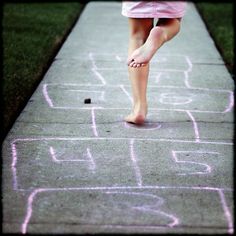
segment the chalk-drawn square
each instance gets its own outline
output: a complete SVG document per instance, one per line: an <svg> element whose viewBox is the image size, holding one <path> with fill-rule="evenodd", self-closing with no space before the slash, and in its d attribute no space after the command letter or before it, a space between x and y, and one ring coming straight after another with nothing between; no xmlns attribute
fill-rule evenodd
<svg viewBox="0 0 236 236"><path fill-rule="evenodd" d="M199 89L180 88L170 88L150 86L148 89L148 93L147 95L149 103L149 107L152 108L170 109L190 111L199 112L226 112L232 105L231 98L232 94L230 92L222 90L222 91L209 90ZM221 103L218 102L221 97Z"/></svg>
<svg viewBox="0 0 236 236"><path fill-rule="evenodd" d="M112 86L104 85L84 86L73 84L45 84L43 90L44 97L49 106L56 109L77 109L85 107L93 107L97 108L101 107L116 108L123 108L131 105L133 100L131 93L131 87L123 85ZM195 112L226 112L231 109L233 104L232 95L231 91L222 91L198 89L192 89L181 87L175 88L167 87L149 86L147 95L149 103L149 108L153 108L188 111L189 110ZM91 98L91 104L83 104L85 98ZM216 102L219 98L221 97L221 103ZM122 99L117 99L118 96Z"/></svg>
<svg viewBox="0 0 236 236"><path fill-rule="evenodd" d="M64 224L66 233L71 225L75 225L79 226L77 233L87 228L87 233L95 231L93 227L96 224L96 231L99 227L99 232L106 232L106 228L115 232L138 230L141 232L170 232L184 232L191 227L191 232L211 232L211 227L215 234L217 225L218 232L232 232L232 221L229 210L222 191L220 190L208 188L191 188L159 187L157 186L152 188L140 189L131 188L123 189L116 188L86 189L40 189L35 191L32 206L31 214L27 214L22 225L23 232L34 232L33 222L37 222L42 224L47 222L49 232L54 232L54 228L49 225Z"/></svg>
<svg viewBox="0 0 236 236"><path fill-rule="evenodd" d="M208 142L192 142L188 140L154 140L134 140L133 145L133 154L137 161L137 165L139 169L140 179L143 185L158 185L162 184L167 185L184 186L201 186L224 187L232 188L233 184L233 165L232 158L233 148L232 143Z"/></svg>
<svg viewBox="0 0 236 236"><path fill-rule="evenodd" d="M190 70L191 66L192 66L191 62L187 56L178 54L171 55L165 54L158 54L152 59L151 64L152 70L171 71L177 71L182 72ZM108 69L117 70L123 70L127 68L126 60L128 55L123 54L95 53L90 53L89 56L90 59L92 64L93 64L93 68L100 70L110 70ZM177 59L178 63L175 63Z"/></svg>
<svg viewBox="0 0 236 236"><path fill-rule="evenodd" d="M158 71L152 71L152 69L149 73L149 79L148 84L150 85L165 86L182 87L186 87L186 78L188 78L188 73L185 74L185 73L177 71L162 71L160 67Z"/></svg>
<svg viewBox="0 0 236 236"><path fill-rule="evenodd" d="M89 59L81 58L74 59L72 58L67 59L69 60L59 59L54 61L49 69L45 75L44 79L44 83L65 83L65 80L67 83L74 84L85 84L87 85L102 84L101 82L94 72L91 67L91 63Z"/></svg>
<svg viewBox="0 0 236 236"><path fill-rule="evenodd" d="M99 140L72 138L37 138L35 139L22 139L16 140L11 144L13 162L12 166L13 184L13 189L32 189L42 187L67 187L112 185L116 186L123 185L136 185L137 182L128 140L119 140L115 141L109 140ZM101 145L106 148L100 149Z"/></svg>
<svg viewBox="0 0 236 236"><path fill-rule="evenodd" d="M73 84L44 84L44 96L46 101L51 108L60 109L79 109L84 107L88 108L97 107L95 108L104 107L115 107L113 106L119 107L126 106L131 103L128 96L125 94L123 86L107 86L101 85L85 86ZM91 98L91 104L84 104L84 99ZM121 97L124 99L117 99L117 97Z"/></svg>

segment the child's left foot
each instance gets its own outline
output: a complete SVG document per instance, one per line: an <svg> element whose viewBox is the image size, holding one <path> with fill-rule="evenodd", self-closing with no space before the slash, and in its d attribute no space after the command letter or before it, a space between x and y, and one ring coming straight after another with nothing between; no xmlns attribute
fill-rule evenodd
<svg viewBox="0 0 236 236"><path fill-rule="evenodd" d="M126 122L135 124L140 125L142 125L145 121L145 116L142 114L136 114L132 113L126 117L125 120Z"/></svg>
<svg viewBox="0 0 236 236"><path fill-rule="evenodd" d="M125 121L129 123L137 124L138 125L142 125L145 121L145 120L147 113L147 106L148 105L144 104L141 106L137 106L139 105L134 106L133 112L129 115L126 118L125 116Z"/></svg>
<svg viewBox="0 0 236 236"><path fill-rule="evenodd" d="M151 30L149 35L145 43L139 48L134 51L128 59L127 62L128 66L136 68L137 67L139 67L147 65L159 47L166 41L166 37L164 32L162 28L157 26L158 27L155 27Z"/></svg>

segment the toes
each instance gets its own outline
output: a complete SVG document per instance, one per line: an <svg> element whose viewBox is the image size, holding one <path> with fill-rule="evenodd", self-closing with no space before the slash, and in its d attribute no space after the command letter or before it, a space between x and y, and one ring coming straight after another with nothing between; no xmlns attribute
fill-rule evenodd
<svg viewBox="0 0 236 236"><path fill-rule="evenodd" d="M134 60L135 59L129 58L127 60L127 65L130 66L130 65Z"/></svg>
<svg viewBox="0 0 236 236"><path fill-rule="evenodd" d="M131 61L130 59L127 63L127 65L134 68L138 68L144 66L148 65L147 64L135 62L135 61L133 58Z"/></svg>
<svg viewBox="0 0 236 236"><path fill-rule="evenodd" d="M136 65L135 61L133 61L128 65L131 67L136 67Z"/></svg>

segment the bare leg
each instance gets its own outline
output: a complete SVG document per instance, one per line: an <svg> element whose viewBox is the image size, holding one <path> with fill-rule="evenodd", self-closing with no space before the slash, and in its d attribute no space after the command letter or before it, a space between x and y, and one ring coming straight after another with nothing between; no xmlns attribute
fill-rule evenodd
<svg viewBox="0 0 236 236"><path fill-rule="evenodd" d="M133 68L129 67L128 72L129 70L129 78L131 82L133 98L133 109L130 115L129 115L124 119L128 122L138 124L143 124L145 120L147 112L147 104L146 93L149 71L149 65L142 67L136 66L140 68ZM129 56L138 48L144 44L153 26L153 19L140 19L130 18L129 21L130 34L129 47Z"/></svg>
<svg viewBox="0 0 236 236"><path fill-rule="evenodd" d="M127 63L130 67L134 67L134 68L142 66L145 66L151 59L157 50L167 41L171 39L179 32L180 28L180 20L182 19L171 19L165 18L158 20L157 26L152 29L144 45L143 45L134 51L130 56L127 61Z"/></svg>

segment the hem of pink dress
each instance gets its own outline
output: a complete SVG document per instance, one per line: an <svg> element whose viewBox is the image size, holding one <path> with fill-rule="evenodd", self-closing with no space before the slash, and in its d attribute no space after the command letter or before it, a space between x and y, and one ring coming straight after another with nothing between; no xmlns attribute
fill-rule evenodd
<svg viewBox="0 0 236 236"><path fill-rule="evenodd" d="M174 14L173 13L169 14L159 14L161 13L157 14L144 14L140 13L138 14L136 13L134 14L122 11L122 15L130 18L182 18L184 16L185 12L186 11Z"/></svg>

